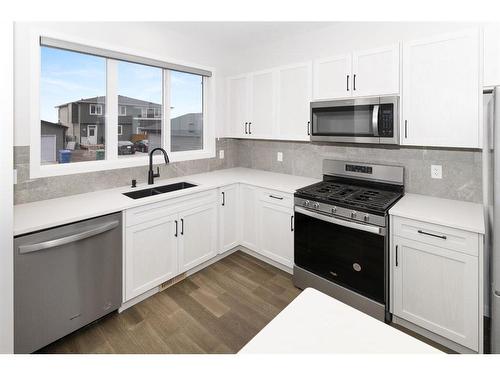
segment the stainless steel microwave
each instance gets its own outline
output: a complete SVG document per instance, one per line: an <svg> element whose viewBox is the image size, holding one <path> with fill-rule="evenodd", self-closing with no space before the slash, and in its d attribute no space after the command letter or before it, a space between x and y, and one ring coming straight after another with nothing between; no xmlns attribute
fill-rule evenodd
<svg viewBox="0 0 500 375"><path fill-rule="evenodd" d="M385 97L377 97L342 100L311 102L311 141L343 142L358 143L399 144L399 96L387 96Z"/></svg>

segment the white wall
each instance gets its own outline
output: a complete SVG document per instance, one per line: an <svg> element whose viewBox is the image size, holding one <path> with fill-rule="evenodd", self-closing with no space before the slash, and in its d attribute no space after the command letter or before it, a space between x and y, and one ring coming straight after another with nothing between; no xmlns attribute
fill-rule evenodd
<svg viewBox="0 0 500 375"><path fill-rule="evenodd" d="M73 22L69 23L55 22L16 22L15 27L15 101L15 146L29 145L29 129L30 113L28 105L30 96L30 42L35 32L42 31L75 40L84 40L93 45L105 45L111 48L137 51L139 55L143 53L162 57L168 61L176 61L216 68L215 78L216 90L222 89L223 85L217 75L217 70L223 57L221 51L209 44L200 42L196 38L184 36L176 32L168 30L164 23L145 22ZM216 102L216 108L215 121L218 122L218 114L222 109L222 103Z"/></svg>
<svg viewBox="0 0 500 375"><path fill-rule="evenodd" d="M243 48L228 57L226 73L232 75L294 63L298 63L318 58L333 56L355 50L372 48L391 44L401 41L414 39L476 26L478 24L464 23L422 23L410 22L406 23L400 22L340 22L332 25L306 32L290 35L290 37L278 40L272 39L268 42L251 48Z"/></svg>
<svg viewBox="0 0 500 375"><path fill-rule="evenodd" d="M13 353L13 247L12 243L13 211L13 153L12 149L13 141L13 24L9 22L0 22L0 43L3 47L2 58L0 64L0 127L2 131L2 147L0 147L0 175L1 179L0 188L0 295L0 353Z"/></svg>

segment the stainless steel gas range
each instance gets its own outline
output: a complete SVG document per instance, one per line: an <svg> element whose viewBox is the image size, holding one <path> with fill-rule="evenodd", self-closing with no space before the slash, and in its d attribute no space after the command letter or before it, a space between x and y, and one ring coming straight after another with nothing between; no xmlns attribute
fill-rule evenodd
<svg viewBox="0 0 500 375"><path fill-rule="evenodd" d="M295 193L294 268L293 281L298 288L314 287L380 320L390 321L389 306L389 235L388 209L404 195L404 167L379 165L330 160L323 160L323 181L300 189Z"/></svg>

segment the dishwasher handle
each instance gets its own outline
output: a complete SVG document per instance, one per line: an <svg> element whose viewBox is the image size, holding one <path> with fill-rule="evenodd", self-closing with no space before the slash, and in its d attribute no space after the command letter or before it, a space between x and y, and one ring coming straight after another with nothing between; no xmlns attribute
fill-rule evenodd
<svg viewBox="0 0 500 375"><path fill-rule="evenodd" d="M18 248L20 254L23 254L47 249L67 244L85 239L106 232L115 228L119 225L119 221L115 220L92 228L78 233L63 237L34 244L24 245L20 245Z"/></svg>

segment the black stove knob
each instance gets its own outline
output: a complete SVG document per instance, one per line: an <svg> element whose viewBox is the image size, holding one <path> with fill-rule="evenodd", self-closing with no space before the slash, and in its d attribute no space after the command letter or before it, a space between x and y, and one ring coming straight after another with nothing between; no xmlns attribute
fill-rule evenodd
<svg viewBox="0 0 500 375"><path fill-rule="evenodd" d="M356 211L352 211L351 214L351 218L355 219L357 215L357 212Z"/></svg>
<svg viewBox="0 0 500 375"><path fill-rule="evenodd" d="M338 209L334 206L334 208L333 206L331 210L332 214L335 214L337 210Z"/></svg>
<svg viewBox="0 0 500 375"><path fill-rule="evenodd" d="M308 205L309 207L310 201L309 200L305 200L303 203L303 205L307 207Z"/></svg>
<svg viewBox="0 0 500 375"><path fill-rule="evenodd" d="M370 218L368 214L365 214L364 217L364 221L367 222L371 219Z"/></svg>
<svg viewBox="0 0 500 375"><path fill-rule="evenodd" d="M314 204L314 208L317 209L319 209L320 205L319 203L315 202Z"/></svg>

